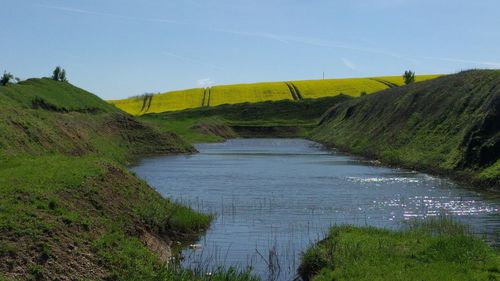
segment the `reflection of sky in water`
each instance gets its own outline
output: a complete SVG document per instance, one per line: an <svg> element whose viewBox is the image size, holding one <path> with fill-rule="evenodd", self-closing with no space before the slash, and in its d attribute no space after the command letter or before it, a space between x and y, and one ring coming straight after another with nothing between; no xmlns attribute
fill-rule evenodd
<svg viewBox="0 0 500 281"><path fill-rule="evenodd" d="M414 172L377 166L365 161L323 150L315 143L303 140L286 140L282 139L254 140L230 140L221 144L209 144L197 145L201 154L148 158L133 170L163 194L199 210L216 214L216 218L206 236L202 238L200 249L184 251L185 265L205 271L218 264L247 266L252 265L257 273L266 278L267 267L265 261L274 251L281 267L279 280L290 280L298 265L301 251L315 241L322 238L331 225L338 224L370 225L397 229L406 220L441 215L452 215L459 220L471 225L473 230L484 235L492 243L499 243L500 221L500 201L458 186L446 180Z"/></svg>

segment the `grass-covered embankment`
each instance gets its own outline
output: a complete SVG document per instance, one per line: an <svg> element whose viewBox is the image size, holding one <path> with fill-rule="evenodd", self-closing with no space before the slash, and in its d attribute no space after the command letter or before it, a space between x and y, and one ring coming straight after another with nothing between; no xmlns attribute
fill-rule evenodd
<svg viewBox="0 0 500 281"><path fill-rule="evenodd" d="M398 88L394 88L336 105L326 113L319 127L312 134L312 139L357 154L379 159L385 163L439 173L470 181L475 184L487 187L500 187L500 70L472 70Z"/></svg>
<svg viewBox="0 0 500 281"><path fill-rule="evenodd" d="M406 226L403 230L387 230L370 227L336 226L331 229L326 238L309 248L303 255L299 273L305 280L323 281L340 280L403 280L407 281L418 280L455 281L464 280L500 280L500 252L489 247L486 243L471 235L466 227L448 219L429 219L424 221L415 221Z"/></svg>
<svg viewBox="0 0 500 281"><path fill-rule="evenodd" d="M161 132L136 120L93 95L69 84L48 79L31 79L17 84L0 87L0 279L31 280L57 279L62 280L196 280L189 272L174 271L163 266L171 254L170 245L175 241L181 241L206 229L210 221L210 216L196 212L160 196L156 191L127 171L124 165L141 155L194 152L193 148L172 133Z"/></svg>
<svg viewBox="0 0 500 281"><path fill-rule="evenodd" d="M242 137L306 137L311 130L316 127L323 113L333 106L344 101L352 99L348 96L341 95L317 99L306 99L298 101L285 100L272 102L248 103L199 108L174 112L142 115L140 119L165 131L171 131L176 133L188 142L205 142L220 141L227 138Z"/></svg>

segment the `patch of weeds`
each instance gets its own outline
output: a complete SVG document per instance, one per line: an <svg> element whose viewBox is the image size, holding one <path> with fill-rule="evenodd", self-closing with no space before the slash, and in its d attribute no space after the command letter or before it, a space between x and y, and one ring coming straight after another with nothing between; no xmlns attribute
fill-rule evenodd
<svg viewBox="0 0 500 281"><path fill-rule="evenodd" d="M173 204L170 216L168 222L169 227L174 230L185 233L194 233L208 228L212 218L210 215L203 214L195 211L189 207L178 204Z"/></svg>
<svg viewBox="0 0 500 281"><path fill-rule="evenodd" d="M16 247L14 243L6 241L1 241L0 244L0 256L6 256L15 257L16 255Z"/></svg>
<svg viewBox="0 0 500 281"><path fill-rule="evenodd" d="M43 269L43 267L39 265L34 265L29 269L29 273L28 280L43 280L44 276Z"/></svg>
<svg viewBox="0 0 500 281"><path fill-rule="evenodd" d="M40 253L39 260L40 263L44 263L52 256L52 252L50 248L50 246L45 243L40 243L38 246L38 252Z"/></svg>

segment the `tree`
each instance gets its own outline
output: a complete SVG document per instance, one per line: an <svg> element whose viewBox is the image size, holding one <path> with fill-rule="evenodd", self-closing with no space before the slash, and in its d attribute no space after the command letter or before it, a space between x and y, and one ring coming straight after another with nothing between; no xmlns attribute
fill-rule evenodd
<svg viewBox="0 0 500 281"><path fill-rule="evenodd" d="M54 70L53 72L52 79L56 81L59 81L60 76L61 72L61 67L59 66L57 66Z"/></svg>
<svg viewBox="0 0 500 281"><path fill-rule="evenodd" d="M9 83L12 78L13 80L13 75L11 73L7 73L5 70L4 73L2 77L0 79L0 85L1 83L4 87L7 83Z"/></svg>
<svg viewBox="0 0 500 281"><path fill-rule="evenodd" d="M407 85L415 82L415 72L411 71L412 70L408 70L406 71L405 71L403 76L405 84Z"/></svg>
<svg viewBox="0 0 500 281"><path fill-rule="evenodd" d="M53 72L52 79L56 81L68 82L67 81L66 73L65 69L64 69L59 66L57 66L54 70Z"/></svg>
<svg viewBox="0 0 500 281"><path fill-rule="evenodd" d="M60 81L65 82L67 82L66 73L66 72L63 68L60 73L60 78L59 76Z"/></svg>

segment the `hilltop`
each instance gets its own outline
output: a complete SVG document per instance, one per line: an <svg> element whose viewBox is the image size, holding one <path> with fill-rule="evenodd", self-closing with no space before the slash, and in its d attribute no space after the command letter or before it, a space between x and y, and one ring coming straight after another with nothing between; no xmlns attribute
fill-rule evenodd
<svg viewBox="0 0 500 281"><path fill-rule="evenodd" d="M125 166L139 156L147 154L190 153L196 151L173 133L161 132L135 119L92 94L69 84L48 79L31 79L20 83L0 87L0 233L0 280L39 280L54 279L63 280L104 279L109 280L126 279L157 280L161 274L165 280L176 280L176 274L165 270L163 265L173 253L170 247L174 241L185 241L189 236L196 235L208 227L210 216L198 213L164 198L144 182L129 172Z"/></svg>
<svg viewBox="0 0 500 281"><path fill-rule="evenodd" d="M113 100L109 102L132 115L142 115L150 113L157 113L194 108L219 106L225 104L253 103L270 101L311 99L336 96L341 94L355 97L380 91L389 88L403 86L404 82L402 76L388 76L384 77L354 78L276 82L216 86L204 89L198 88L152 95L143 95L120 100ZM417 82L435 78L441 75L421 75L416 77Z"/></svg>
<svg viewBox="0 0 500 281"><path fill-rule="evenodd" d="M314 140L354 153L378 159L386 163L427 171L449 175L489 187L500 186L500 94L500 70L472 70L402 87L388 89L375 94L352 100L336 105L325 114L320 125L311 135Z"/></svg>

